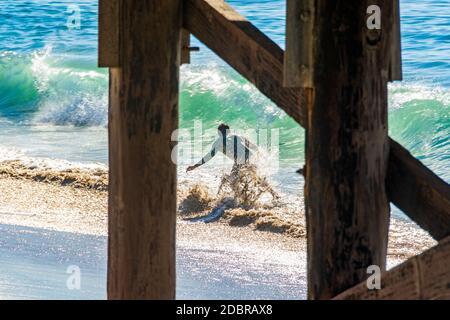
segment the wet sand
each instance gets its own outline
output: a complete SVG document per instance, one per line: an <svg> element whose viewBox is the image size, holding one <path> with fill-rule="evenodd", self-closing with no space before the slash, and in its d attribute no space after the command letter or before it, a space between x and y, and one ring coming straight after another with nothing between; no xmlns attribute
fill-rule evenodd
<svg viewBox="0 0 450 320"><path fill-rule="evenodd" d="M0 299L104 299L106 295L107 192L95 190L3 176L0 180L0 230L3 236L0 240ZM188 223L180 218L177 225L177 298L184 299L304 299L306 295L306 264L305 241L267 232L255 232L248 228L234 228L225 223ZM66 270L71 265L79 266L83 275L81 291L67 290L66 285Z"/></svg>
<svg viewBox="0 0 450 320"><path fill-rule="evenodd" d="M99 170L78 172L77 170L55 171L50 168L44 170L26 166L16 162L0 163L0 224L16 225L92 235L107 236L107 194L105 187L107 176L105 171L101 172ZM306 233L302 206L292 204L302 202L301 195L298 198L287 198L285 202L269 208L264 206L247 210L236 208L228 210L223 219L209 224L184 222L186 215L179 211L177 229L177 245L188 245L194 247L224 249L250 245L265 249L270 242L270 248L291 251L305 251ZM431 237L412 223L392 218L391 222L388 257L397 263L423 251L435 244ZM189 195L189 189L185 184L180 185L178 204L182 203ZM65 178L69 173L70 183Z"/></svg>
<svg viewBox="0 0 450 320"><path fill-rule="evenodd" d="M27 299L31 298L104 299L106 295L107 198L103 182L98 184L98 178L106 175L96 171L94 175L84 170L79 176L76 170L58 172L48 168L44 170L14 165L3 164L0 168L0 229L4 235L0 243L0 298ZM207 200L205 206L198 207L201 212L178 212L177 235L177 298L194 299L306 299L306 234L301 197L287 197L275 206L261 206L250 209L232 208L226 211L223 218L211 224L186 222L185 217L205 214L218 200L198 189L193 195ZM434 241L424 232L412 224L391 218L388 263L389 268L434 245ZM66 290L65 283L67 265L81 265L85 275L85 285L81 291ZM179 188L179 205L192 194L190 186L182 182Z"/></svg>
<svg viewBox="0 0 450 320"><path fill-rule="evenodd" d="M64 187L49 183L45 183L22 179L0 177L0 224L7 224L49 229L51 230L102 236L107 236L107 192L89 189L76 188L68 186ZM226 222L221 222L209 224L199 223L188 223L179 216L177 227L177 238L178 244L191 244L195 247L212 248L223 248L228 245L232 246L243 243L255 245L261 248L267 247L267 242L271 243L276 247L295 250L303 249L304 241L290 238L280 234L265 232L254 232L251 227L230 227Z"/></svg>

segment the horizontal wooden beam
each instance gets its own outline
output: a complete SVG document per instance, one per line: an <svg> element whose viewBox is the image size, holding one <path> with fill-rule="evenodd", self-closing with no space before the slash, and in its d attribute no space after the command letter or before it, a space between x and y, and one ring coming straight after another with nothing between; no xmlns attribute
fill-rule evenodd
<svg viewBox="0 0 450 320"><path fill-rule="evenodd" d="M361 283L336 296L334 300L388 300L411 300L424 299L428 300L435 299L450 299L450 237L447 237L436 246L424 252L418 256L413 257L391 270L386 272L381 275L381 289L368 290L366 281Z"/></svg>
<svg viewBox="0 0 450 320"><path fill-rule="evenodd" d="M280 47L227 4L220 0L186 0L184 6L184 16L183 21L184 27L235 69L278 106L301 125L306 128L304 100L306 91L299 88L283 88L283 70L284 52ZM389 199L424 229L435 239L440 240L446 236L450 235L450 186L433 173L399 144L390 138L391 151L389 159L387 183Z"/></svg>

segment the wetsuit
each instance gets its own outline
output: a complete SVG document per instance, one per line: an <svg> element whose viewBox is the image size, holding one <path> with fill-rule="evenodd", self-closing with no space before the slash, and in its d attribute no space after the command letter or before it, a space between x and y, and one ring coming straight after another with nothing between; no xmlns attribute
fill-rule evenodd
<svg viewBox="0 0 450 320"><path fill-rule="evenodd" d="M219 137L214 143L210 152L209 152L195 165L198 166L202 165L210 160L219 152L221 152L234 161L234 163L239 165L243 164L248 163L252 153L250 149L256 150L257 147L247 139L236 135L226 135L228 136Z"/></svg>

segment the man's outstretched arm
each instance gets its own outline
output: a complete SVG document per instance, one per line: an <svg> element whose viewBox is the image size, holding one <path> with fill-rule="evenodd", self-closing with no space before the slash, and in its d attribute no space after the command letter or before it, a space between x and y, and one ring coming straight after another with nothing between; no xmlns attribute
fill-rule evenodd
<svg viewBox="0 0 450 320"><path fill-rule="evenodd" d="M187 172L191 171L197 168L211 160L216 154L218 149L217 142L217 140L213 145L211 151L206 154L201 160L194 165L193 166L189 166L186 171Z"/></svg>
<svg viewBox="0 0 450 320"><path fill-rule="evenodd" d="M259 151L259 150L258 146L254 144L249 140L246 138L244 138L245 142L245 145L246 147L255 151Z"/></svg>

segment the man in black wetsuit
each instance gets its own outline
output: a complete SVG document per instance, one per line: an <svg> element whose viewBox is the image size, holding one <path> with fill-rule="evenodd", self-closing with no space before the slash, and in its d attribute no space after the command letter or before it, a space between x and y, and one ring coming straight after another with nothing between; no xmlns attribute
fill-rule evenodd
<svg viewBox="0 0 450 320"><path fill-rule="evenodd" d="M243 137L236 135L230 135L229 133L230 127L225 124L221 124L218 128L218 132L219 136L214 143L210 151L198 162L194 165L187 168L187 172L191 171L197 168L211 160L217 153L217 152L221 152L234 161L234 165L242 165L248 163L253 154L252 151L257 151L257 146L252 143L247 139Z"/></svg>

